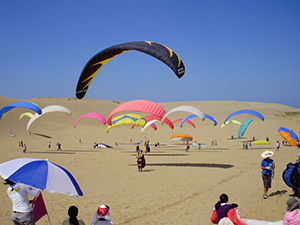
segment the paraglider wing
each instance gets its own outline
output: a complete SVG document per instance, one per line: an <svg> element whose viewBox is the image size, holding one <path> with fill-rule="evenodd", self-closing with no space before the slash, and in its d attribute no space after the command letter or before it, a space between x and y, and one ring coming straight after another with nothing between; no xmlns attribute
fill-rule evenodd
<svg viewBox="0 0 300 225"><path fill-rule="evenodd" d="M246 119L240 126L238 133L238 138L242 138L248 126L253 120L251 119Z"/></svg>
<svg viewBox="0 0 300 225"><path fill-rule="evenodd" d="M290 146L296 146L297 142L299 143L300 142L298 136L292 131L287 128L283 127L281 127L278 129L278 133L288 142Z"/></svg>
<svg viewBox="0 0 300 225"><path fill-rule="evenodd" d="M190 120L186 120L188 121L184 121L186 122L193 126L195 129L195 124ZM173 124L177 122L180 122L184 120L184 118L179 118L181 119L178 119L172 122ZM166 119L165 120L166 122Z"/></svg>
<svg viewBox="0 0 300 225"><path fill-rule="evenodd" d="M150 126L155 130L157 130L157 128L155 124L153 123L159 120L151 120L147 122L146 122L145 126L141 128L141 132L143 132L146 128Z"/></svg>
<svg viewBox="0 0 300 225"><path fill-rule="evenodd" d="M183 63L179 56L175 52L169 48L161 44L155 42L145 41L140 41L136 42L131 42L112 46L101 51L92 57L87 63L82 71L77 84L76 93L76 97L81 100L85 95L93 79L99 71L108 61L117 56L127 51L134 50L142 52L152 56L156 58L164 63L171 68L178 78L181 78L185 72L185 68Z"/></svg>
<svg viewBox="0 0 300 225"><path fill-rule="evenodd" d="M221 127L222 129L225 125L233 123L236 124L241 125L241 123L239 121L235 120L229 120L231 121L226 121L225 123L221 125Z"/></svg>
<svg viewBox="0 0 300 225"><path fill-rule="evenodd" d="M193 139L193 137L189 135L185 134L175 134L171 136L170 139L171 142L176 141L192 141Z"/></svg>
<svg viewBox="0 0 300 225"><path fill-rule="evenodd" d="M74 128L75 128L78 122L82 119L88 117L94 118L102 122L104 126L106 123L106 119L101 115L97 113L93 112L89 113L83 115L76 119L76 121L74 123Z"/></svg>
<svg viewBox="0 0 300 225"><path fill-rule="evenodd" d="M217 121L215 120L216 119L211 116L207 114L203 114L206 116L204 117L214 122L214 126L218 125L217 124Z"/></svg>
<svg viewBox="0 0 300 225"><path fill-rule="evenodd" d="M269 141L263 140L256 140L250 143L253 145L268 145L271 143Z"/></svg>
<svg viewBox="0 0 300 225"><path fill-rule="evenodd" d="M194 114L202 120L205 120L205 115L198 109L194 107L185 105L181 105L183 106L179 106L172 109L168 112L166 113L162 119L162 123L164 123L165 118L170 114L177 111L183 111L188 112Z"/></svg>
<svg viewBox="0 0 300 225"><path fill-rule="evenodd" d="M154 102L146 100L135 100L133 101L127 102L120 105L115 108L110 114L107 120L108 125L112 125L112 117L117 113L124 111L134 111L152 114L162 118L166 112L164 108L158 104Z"/></svg>
<svg viewBox="0 0 300 225"><path fill-rule="evenodd" d="M19 118L20 119L21 119L25 116L28 116L30 119L33 115L33 114L29 112L24 112L26 113L22 113Z"/></svg>
<svg viewBox="0 0 300 225"><path fill-rule="evenodd" d="M13 103L4 107L0 110L0 120L2 119L5 114L6 116L6 112L7 114L8 112L16 107L18 107L30 109L34 111L39 114L42 114L42 110L41 109L37 104L30 102L15 102L17 103Z"/></svg>
<svg viewBox="0 0 300 225"><path fill-rule="evenodd" d="M145 117L145 118L147 122L151 120L154 120L161 121L162 118L158 116L154 115L149 115ZM172 122L167 118L166 117L164 122L172 129L174 128L174 126Z"/></svg>
<svg viewBox="0 0 300 225"><path fill-rule="evenodd" d="M190 121L190 119L197 117L197 115L193 114L190 115L183 119L180 125L181 128L185 122Z"/></svg>
<svg viewBox="0 0 300 225"><path fill-rule="evenodd" d="M140 115L136 114L125 114L115 117L112 121L112 125L109 125L106 130L107 134L111 128L121 125L128 124L133 124L144 127L143 126L146 124L146 121L144 117Z"/></svg>
<svg viewBox="0 0 300 225"><path fill-rule="evenodd" d="M60 112L65 113L69 115L71 115L71 111L65 107L58 105L51 105L49 106L48 106L42 109L42 113L41 115L35 114L34 114L28 122L27 127L27 131L28 131L32 123L37 119L43 115L47 113L56 112Z"/></svg>
<svg viewBox="0 0 300 225"><path fill-rule="evenodd" d="M252 110L240 110L238 111L237 111L231 114L225 119L224 123L226 123L227 120L233 116L241 114L250 114L259 118L263 121L264 121L264 119L263 115L256 111Z"/></svg>

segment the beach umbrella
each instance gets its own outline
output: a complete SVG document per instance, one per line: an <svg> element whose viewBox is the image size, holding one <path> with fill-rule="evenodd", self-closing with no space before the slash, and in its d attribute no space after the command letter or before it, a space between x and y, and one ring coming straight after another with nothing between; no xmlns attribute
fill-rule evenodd
<svg viewBox="0 0 300 225"><path fill-rule="evenodd" d="M0 174L4 179L8 179L15 182L24 184L41 190L45 190L51 193L60 193L68 195L83 196L83 194L78 184L75 179L71 174L71 173L64 168L54 163L47 160L38 159L32 158L17 158L0 164Z"/></svg>

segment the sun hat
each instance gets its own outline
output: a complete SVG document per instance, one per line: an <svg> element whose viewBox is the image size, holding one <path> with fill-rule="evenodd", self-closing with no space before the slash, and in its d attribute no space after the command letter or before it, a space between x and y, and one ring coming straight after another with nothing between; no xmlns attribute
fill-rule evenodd
<svg viewBox="0 0 300 225"><path fill-rule="evenodd" d="M300 201L299 201L295 198L289 198L286 202L287 206L286 211L290 212L294 210L295 208L299 206L300 202Z"/></svg>
<svg viewBox="0 0 300 225"><path fill-rule="evenodd" d="M266 151L261 154L261 157L265 158L270 157L275 153L271 151L266 150L268 151Z"/></svg>
<svg viewBox="0 0 300 225"><path fill-rule="evenodd" d="M99 216L106 216L109 210L109 207L106 205L101 205L100 207L99 205L97 212Z"/></svg>

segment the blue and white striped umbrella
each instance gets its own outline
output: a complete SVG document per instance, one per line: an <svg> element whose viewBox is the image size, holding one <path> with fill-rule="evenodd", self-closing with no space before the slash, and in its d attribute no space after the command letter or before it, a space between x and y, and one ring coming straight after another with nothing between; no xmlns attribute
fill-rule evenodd
<svg viewBox="0 0 300 225"><path fill-rule="evenodd" d="M75 179L71 174L71 173L64 168L50 161L32 158L17 158L0 164L0 174L4 179L8 179L17 183L21 183L41 190L45 190L51 193L60 193L68 195L83 196L83 194L78 184Z"/></svg>

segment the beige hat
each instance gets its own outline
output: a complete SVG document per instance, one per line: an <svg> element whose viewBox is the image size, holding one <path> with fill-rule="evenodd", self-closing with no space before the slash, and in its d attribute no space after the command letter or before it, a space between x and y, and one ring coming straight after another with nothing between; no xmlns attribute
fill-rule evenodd
<svg viewBox="0 0 300 225"><path fill-rule="evenodd" d="M261 154L261 157L265 158L270 157L275 153L271 151L266 150L268 151L266 151Z"/></svg>

